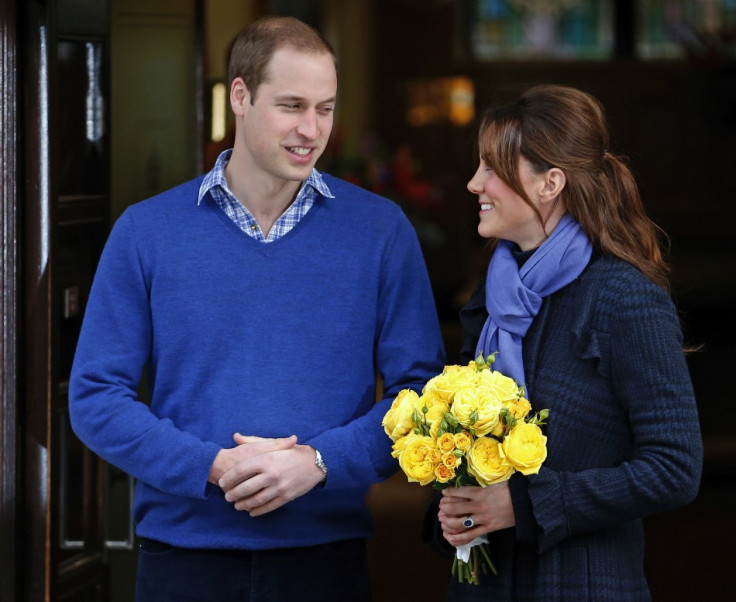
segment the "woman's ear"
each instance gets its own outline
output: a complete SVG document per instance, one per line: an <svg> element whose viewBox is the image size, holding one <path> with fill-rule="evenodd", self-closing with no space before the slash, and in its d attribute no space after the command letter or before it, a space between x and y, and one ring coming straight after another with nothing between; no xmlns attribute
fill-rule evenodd
<svg viewBox="0 0 736 602"><path fill-rule="evenodd" d="M563 189L566 183L566 177L564 172L560 168L554 167L548 170L544 173L544 177L541 198L542 202L555 200L559 195Z"/></svg>

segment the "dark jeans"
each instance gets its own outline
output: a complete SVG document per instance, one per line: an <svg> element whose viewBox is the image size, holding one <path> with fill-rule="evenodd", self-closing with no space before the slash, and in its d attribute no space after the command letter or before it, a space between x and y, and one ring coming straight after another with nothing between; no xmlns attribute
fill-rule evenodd
<svg viewBox="0 0 736 602"><path fill-rule="evenodd" d="M296 601L343 602L347 600L368 602L371 598L366 553L366 541L352 540L311 547L261 551L193 550L178 548L150 540L143 540L140 545L136 589L136 602L222 602L233 600L240 602L286 602Z"/></svg>

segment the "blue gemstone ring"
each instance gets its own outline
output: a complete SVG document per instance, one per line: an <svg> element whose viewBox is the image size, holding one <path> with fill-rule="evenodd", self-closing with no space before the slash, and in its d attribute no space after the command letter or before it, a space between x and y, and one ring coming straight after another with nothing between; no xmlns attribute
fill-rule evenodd
<svg viewBox="0 0 736 602"><path fill-rule="evenodd" d="M472 528L474 525L474 521L472 517L468 516L462 523L465 528L468 529Z"/></svg>

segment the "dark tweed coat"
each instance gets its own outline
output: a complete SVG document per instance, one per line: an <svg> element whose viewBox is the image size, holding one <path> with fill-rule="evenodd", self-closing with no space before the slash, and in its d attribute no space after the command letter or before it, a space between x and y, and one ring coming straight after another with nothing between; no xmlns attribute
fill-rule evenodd
<svg viewBox="0 0 736 602"><path fill-rule="evenodd" d="M680 326L674 306L666 293L626 262L607 257L595 257L578 279L545 300L522 344L529 398L534 409L550 408L547 430L548 458L537 476L513 476L510 484L517 526L491 535L491 549L499 576L486 576L480 586L450 585L450 600L626 601L651 599L643 572L644 541L641 518L691 502L698 492L702 463L702 446L695 400L683 353ZM472 358L485 317L485 292L482 286L460 315L466 332L463 350L465 360ZM424 538L446 546L436 522L436 508L431 508L425 521Z"/></svg>

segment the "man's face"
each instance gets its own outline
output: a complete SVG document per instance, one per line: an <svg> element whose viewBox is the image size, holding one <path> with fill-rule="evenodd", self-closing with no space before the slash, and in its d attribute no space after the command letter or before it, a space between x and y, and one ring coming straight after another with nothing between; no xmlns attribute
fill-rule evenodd
<svg viewBox="0 0 736 602"><path fill-rule="evenodd" d="M242 111L242 126L239 133L244 151L241 165L247 170L248 176L300 182L306 179L324 150L332 128L337 89L337 77L333 59L329 53L307 54L285 47L275 52L267 69L267 76L256 92L255 100L246 92L236 109Z"/></svg>

